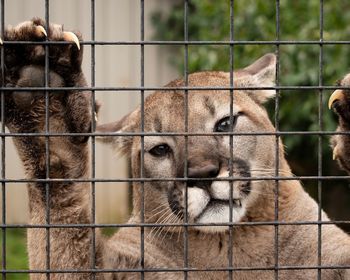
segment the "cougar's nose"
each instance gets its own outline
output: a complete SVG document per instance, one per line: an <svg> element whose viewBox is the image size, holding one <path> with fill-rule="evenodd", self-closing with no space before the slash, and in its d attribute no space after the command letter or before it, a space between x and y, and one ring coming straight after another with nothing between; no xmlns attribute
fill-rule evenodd
<svg viewBox="0 0 350 280"><path fill-rule="evenodd" d="M188 177L195 178L210 178L215 177L218 175L219 171L219 167L213 164L209 164L201 167L190 167L188 170Z"/></svg>
<svg viewBox="0 0 350 280"><path fill-rule="evenodd" d="M219 172L219 166L212 163L207 163L209 164L198 166L190 166L188 169L188 177L191 178L216 178ZM189 180L187 185L189 186L187 187L208 187L211 185L212 181L208 180L203 181L199 180Z"/></svg>

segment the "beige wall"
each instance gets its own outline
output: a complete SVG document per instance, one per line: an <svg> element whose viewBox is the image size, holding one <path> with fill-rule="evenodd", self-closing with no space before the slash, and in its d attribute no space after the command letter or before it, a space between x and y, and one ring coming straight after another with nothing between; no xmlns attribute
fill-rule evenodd
<svg viewBox="0 0 350 280"><path fill-rule="evenodd" d="M115 40L136 41L140 39L140 9L139 0L101 0L96 2L96 40ZM140 46L96 46L96 86L140 86ZM97 221L102 222L118 222L126 219L128 212L128 186L124 183L96 183L97 197ZM90 1L86 0L50 0L50 21L58 23L64 23L65 29L73 29L80 30L86 40L90 40L91 36ZM150 86L160 86L175 78L176 74L168 65L167 51L164 47L152 46L145 46L145 85ZM137 106L140 101L140 95L138 91L131 92L96 92L96 96L103 104L100 117L100 122L116 120ZM128 167L125 159L119 159L112 153L110 149L97 144L96 149L96 178L127 178ZM27 194L25 184L6 184L7 216L7 223L20 223L27 222L28 214ZM36 16L44 17L44 0L11 0L6 2L5 23L13 25ZM6 140L6 178L24 178L23 170L15 151L11 139ZM159 0L147 0L145 4L145 29L146 39L151 39L152 29L149 19L149 14L156 9L167 9L165 1ZM90 47L85 45L84 62L84 71L89 82L91 75L90 64L91 54Z"/></svg>

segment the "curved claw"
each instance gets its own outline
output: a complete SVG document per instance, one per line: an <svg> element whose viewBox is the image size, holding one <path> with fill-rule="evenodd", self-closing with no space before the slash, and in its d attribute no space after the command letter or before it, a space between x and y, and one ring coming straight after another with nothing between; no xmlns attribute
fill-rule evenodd
<svg viewBox="0 0 350 280"><path fill-rule="evenodd" d="M338 100L342 100L344 99L344 95L343 91L338 89L339 90L335 90L332 94L329 99L328 106L329 109L331 109L334 102Z"/></svg>
<svg viewBox="0 0 350 280"><path fill-rule="evenodd" d="M47 33L43 26L39 25L38 25L34 28L36 28L36 32L39 37L42 37L43 34L46 38L47 37Z"/></svg>
<svg viewBox="0 0 350 280"><path fill-rule="evenodd" d="M96 110L94 113L95 122L97 123L98 121L98 116Z"/></svg>
<svg viewBox="0 0 350 280"><path fill-rule="evenodd" d="M332 155L333 160L335 160L339 158L339 153L338 146L335 146L333 150L333 157Z"/></svg>
<svg viewBox="0 0 350 280"><path fill-rule="evenodd" d="M80 49L80 43L78 37L72 32L63 32L63 37L65 41L76 43L75 44L77 47L79 51Z"/></svg>
<svg viewBox="0 0 350 280"><path fill-rule="evenodd" d="M0 39L0 45L3 45L3 42L1 38Z"/></svg>

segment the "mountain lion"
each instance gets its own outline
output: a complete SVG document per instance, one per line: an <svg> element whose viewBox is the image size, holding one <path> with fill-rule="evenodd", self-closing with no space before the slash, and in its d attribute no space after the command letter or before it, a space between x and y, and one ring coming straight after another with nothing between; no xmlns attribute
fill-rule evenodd
<svg viewBox="0 0 350 280"><path fill-rule="evenodd" d="M299 181L294 179L285 157L281 140L276 141L275 130L263 105L265 101L275 96L275 91L270 88L275 85L276 59L273 54L267 54L246 68L234 72L234 85L239 88L266 87L260 90L234 89L232 107L229 90L190 90L186 93L180 88L187 84L181 78L166 85L175 89L156 91L145 99L143 113L141 106L117 122L97 126L98 133L123 133L119 135L101 137L103 141L131 157L133 184L133 210L129 223L109 239L101 235L98 227L93 240L89 175L89 149L88 140L93 118L99 107L92 104L90 92L66 87L86 87L87 83L81 69L83 49L79 42L80 35L64 31L62 26L53 24L46 31L44 22L37 18L5 30L4 41L68 41L74 44L49 44L49 66L48 85L59 89L49 91L47 101L43 91L29 91L24 88L45 86L45 46L38 44L4 44L4 85L19 89L4 93L4 123L15 136L14 141L26 172L30 202L30 223L34 226L28 230L28 249L32 279L46 279L46 269L52 269L51 279L88 279L94 271L97 279L140 279L142 270L145 279L184 279L184 266L189 279L227 279L231 270L233 279L282 279L317 279L319 265L325 268L320 271L322 279L350 279L350 270L341 267L350 265L350 237L333 224L318 225L318 205L303 189ZM230 84L230 74L223 72L202 72L188 75L188 87L210 87L227 88ZM349 130L349 92L336 91L329 103L340 116L340 131ZM350 171L350 155L349 136L333 137L335 156L346 170ZM46 145L45 131L52 133L68 133L64 136L51 136ZM48 230L50 254L49 263L46 258ZM39 137L31 135L21 136L16 133L39 133ZM133 225L147 224L142 231ZM48 222L55 226L47 230L44 225ZM322 221L328 221L327 215L322 212ZM48 117L44 110L48 101L49 105ZM318 248L320 228L322 245ZM345 85L350 84L350 78L343 81ZM278 184L278 200L274 198ZM282 178L277 182L273 178L277 175ZM50 205L48 219L46 204ZM230 221L238 224L228 227ZM278 214L274 209L278 201ZM45 183L48 177L55 180ZM276 218L281 225L276 227ZM319 248L322 256L318 260ZM141 137L143 131L149 134ZM235 135L229 136L231 129ZM50 152L47 158L46 147Z"/></svg>

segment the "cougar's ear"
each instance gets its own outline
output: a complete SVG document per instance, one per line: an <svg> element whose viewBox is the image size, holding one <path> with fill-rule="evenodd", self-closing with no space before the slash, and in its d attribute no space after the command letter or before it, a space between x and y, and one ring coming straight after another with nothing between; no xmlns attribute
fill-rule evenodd
<svg viewBox="0 0 350 280"><path fill-rule="evenodd" d="M140 110L138 109L128 114L121 119L117 121L105 124L99 125L95 128L97 133L130 133L139 131L139 121ZM115 150L125 155L131 149L133 138L133 136L121 136L115 135L117 136L100 136L96 139L104 143L111 144Z"/></svg>
<svg viewBox="0 0 350 280"><path fill-rule="evenodd" d="M273 53L268 53L260 58L252 64L247 67L243 69L243 72L248 75L247 80L247 85L251 86L264 87L271 87L275 86L276 74L276 57ZM262 90L256 91L255 89L251 96L254 100L260 104L265 102L276 95L276 90Z"/></svg>

